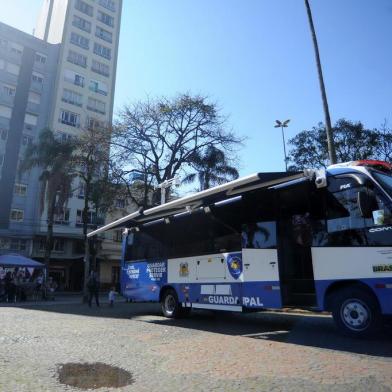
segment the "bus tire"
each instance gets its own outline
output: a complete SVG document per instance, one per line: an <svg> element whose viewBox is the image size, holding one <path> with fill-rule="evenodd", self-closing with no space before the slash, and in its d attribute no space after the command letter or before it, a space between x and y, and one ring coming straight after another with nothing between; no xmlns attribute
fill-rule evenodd
<svg viewBox="0 0 392 392"><path fill-rule="evenodd" d="M164 316L164 317L169 318L177 318L181 316L181 313L182 309L181 305L178 301L178 297L176 292L172 289L168 289L166 290L165 290L162 296L161 305L161 309Z"/></svg>
<svg viewBox="0 0 392 392"><path fill-rule="evenodd" d="M340 290L333 294L332 301L332 313L334 321L339 331L347 336L361 338L369 337L375 333L379 328L381 324L381 315L378 302L374 296L365 289L357 286L352 286Z"/></svg>

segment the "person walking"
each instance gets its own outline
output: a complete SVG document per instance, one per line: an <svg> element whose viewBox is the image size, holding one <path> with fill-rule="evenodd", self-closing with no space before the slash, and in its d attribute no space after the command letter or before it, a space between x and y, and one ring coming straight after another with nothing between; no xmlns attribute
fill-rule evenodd
<svg viewBox="0 0 392 392"><path fill-rule="evenodd" d="M90 273L88 281L87 286L89 293L89 299L88 303L90 308L92 305L92 300L94 295L95 299L95 301L98 308L99 306L99 281L96 272L92 270Z"/></svg>

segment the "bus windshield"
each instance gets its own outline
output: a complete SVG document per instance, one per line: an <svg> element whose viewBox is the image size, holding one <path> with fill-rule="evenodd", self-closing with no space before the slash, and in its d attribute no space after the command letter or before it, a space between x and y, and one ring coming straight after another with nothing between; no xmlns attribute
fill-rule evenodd
<svg viewBox="0 0 392 392"><path fill-rule="evenodd" d="M373 171L373 174L376 179L382 186L385 191L392 197L392 175L390 175L376 171Z"/></svg>

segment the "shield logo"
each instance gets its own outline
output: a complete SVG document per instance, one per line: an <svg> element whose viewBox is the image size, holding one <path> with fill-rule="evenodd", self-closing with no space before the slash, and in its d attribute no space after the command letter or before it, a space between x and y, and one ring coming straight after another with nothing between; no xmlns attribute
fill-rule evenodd
<svg viewBox="0 0 392 392"><path fill-rule="evenodd" d="M242 260L241 255L237 254L235 255L229 255L227 258L227 263L228 269L231 275L234 279L238 279L242 273Z"/></svg>

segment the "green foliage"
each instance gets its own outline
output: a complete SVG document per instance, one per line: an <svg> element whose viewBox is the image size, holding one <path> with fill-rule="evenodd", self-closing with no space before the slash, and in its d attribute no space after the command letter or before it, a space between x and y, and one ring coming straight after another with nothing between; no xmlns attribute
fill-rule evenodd
<svg viewBox="0 0 392 392"><path fill-rule="evenodd" d="M75 144L72 140L62 141L56 139L52 131L48 129L44 129L39 136L38 143L29 145L27 149L23 160L20 167L20 172L24 172L38 166L42 171L40 177L41 184L40 203L40 209L42 214L44 208L45 196L49 206L54 205L54 210L60 209L66 204L71 193L71 187L72 181L76 174L73 168L73 154L75 150ZM48 215L55 212L56 211L48 211Z"/></svg>
<svg viewBox="0 0 392 392"><path fill-rule="evenodd" d="M237 179L239 175L237 169L229 165L229 163L224 153L224 152L213 146L208 146L205 151L195 153L192 160L191 165L196 172L186 176L183 181L185 183L192 183L198 176L199 186L199 191L207 189L212 186L222 184L231 180Z"/></svg>
<svg viewBox="0 0 392 392"><path fill-rule="evenodd" d="M338 120L333 128L333 135L338 162L345 162L363 159L372 159L390 160L392 155L392 134L385 124L382 130L373 129L375 130L366 129L361 122L354 122L344 119ZM299 170L307 168L319 168L329 166L327 139L324 124L320 123L311 130L303 130L288 142L293 147L289 152L289 159L290 165L289 170Z"/></svg>

